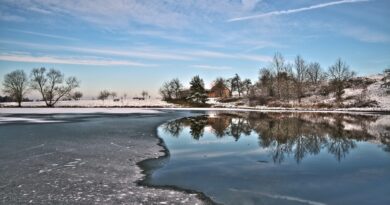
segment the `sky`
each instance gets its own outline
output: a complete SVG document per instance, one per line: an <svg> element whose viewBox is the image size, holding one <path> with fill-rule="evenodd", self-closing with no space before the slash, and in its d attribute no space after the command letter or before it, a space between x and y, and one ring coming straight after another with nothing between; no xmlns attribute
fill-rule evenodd
<svg viewBox="0 0 390 205"><path fill-rule="evenodd" d="M120 95L137 96L144 90L156 97L163 82L178 77L186 87L190 79L195 75L200 75L208 88L216 77L232 77L236 72L243 78L249 78L253 81L257 81L259 69L270 64L273 55L277 52L282 53L288 62L292 62L296 55L301 55L307 62L318 61L325 71L339 56L359 75L367 75L379 73L390 65L390 0L198 0L82 0L0 0L0 83L5 74L17 69L23 69L29 74L32 68L41 67L60 69L66 76L77 76L81 81L80 90L88 97L96 96L99 91L105 89L116 92Z"/></svg>

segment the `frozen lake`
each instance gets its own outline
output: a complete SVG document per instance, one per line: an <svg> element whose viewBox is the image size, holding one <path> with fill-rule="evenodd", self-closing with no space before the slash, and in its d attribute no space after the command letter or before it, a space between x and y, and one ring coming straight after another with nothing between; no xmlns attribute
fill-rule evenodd
<svg viewBox="0 0 390 205"><path fill-rule="evenodd" d="M157 204L161 202L180 204L201 204L198 198L179 191L156 189L138 186L136 182L142 178L141 169L136 164L140 161L151 158L155 158L163 155L161 147L157 145L159 140L156 134L157 127L163 123L176 118L183 117L191 114L183 112L160 112L151 110L133 109L46 109L32 108L12 110L8 112L37 113L35 114L8 114L0 112L0 204Z"/></svg>

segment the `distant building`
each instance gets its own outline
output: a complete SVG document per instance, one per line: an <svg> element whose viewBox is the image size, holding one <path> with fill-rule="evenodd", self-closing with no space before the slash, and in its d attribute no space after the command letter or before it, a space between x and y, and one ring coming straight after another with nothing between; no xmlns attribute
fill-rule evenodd
<svg viewBox="0 0 390 205"><path fill-rule="evenodd" d="M213 86L210 90L207 91L208 95L208 97L213 98L226 98L231 97L231 93L229 89L226 87L224 87L224 89L222 91L217 88L215 87L217 86Z"/></svg>

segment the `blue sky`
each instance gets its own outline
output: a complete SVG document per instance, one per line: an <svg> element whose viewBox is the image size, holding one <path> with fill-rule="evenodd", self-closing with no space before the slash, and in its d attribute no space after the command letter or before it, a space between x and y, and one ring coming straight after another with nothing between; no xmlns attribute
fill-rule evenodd
<svg viewBox="0 0 390 205"><path fill-rule="evenodd" d="M0 82L5 74L16 69L23 69L28 72L35 67L58 68L67 75L77 76L82 82L80 90L87 96L94 96L102 89L117 91L119 95L126 93L132 97L146 89L155 96L162 82L178 76L186 85L192 76L199 74L209 86L217 76L230 77L237 73L246 78L257 80L259 68L268 65L275 52L281 52L289 62L299 53L308 61L318 61L325 70L339 57L346 61L359 75L375 74L380 72L390 64L390 1L386 0L225 0L150 0L146 1L128 0L83 0L0 0Z"/></svg>

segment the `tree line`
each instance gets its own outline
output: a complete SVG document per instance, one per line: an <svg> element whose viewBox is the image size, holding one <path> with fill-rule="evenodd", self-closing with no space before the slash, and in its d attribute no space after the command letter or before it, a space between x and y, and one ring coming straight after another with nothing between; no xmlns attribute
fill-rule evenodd
<svg viewBox="0 0 390 205"><path fill-rule="evenodd" d="M21 102L25 99L25 95L32 90L38 91L41 95L42 99L45 103L47 107L53 107L57 102L66 97L69 97L75 99L79 99L83 96L81 92L72 92L80 86L80 81L75 77L72 76L65 79L65 75L58 70L52 68L48 70L43 67L39 68L34 68L31 72L29 78L23 70L16 70L9 73L5 75L3 83L3 92L8 95L12 99L18 103L18 107L21 107Z"/></svg>
<svg viewBox="0 0 390 205"><path fill-rule="evenodd" d="M346 83L356 75L342 59L338 58L334 64L329 67L326 73L318 62L306 62L300 55L296 56L293 64L287 63L284 58L280 53L276 53L273 58L272 63L268 66L260 69L259 76L259 80L256 85L257 87L261 89L263 96L275 98L279 100L286 100L297 99L300 104L302 98L306 96L307 92L311 90L321 89L322 94L326 95L330 92L334 92L337 102L341 102L343 93L346 86Z"/></svg>
<svg viewBox="0 0 390 205"><path fill-rule="evenodd" d="M104 101L108 99L111 96L114 101L117 101L127 99L127 94L124 94L119 100L117 93L113 91L109 92L111 91L105 90L101 90L103 91L100 91L97 97L98 100L100 100ZM147 91L143 90L141 93L141 96L143 97L135 97L132 99L144 100L151 97Z"/></svg>
<svg viewBox="0 0 390 205"><path fill-rule="evenodd" d="M259 74L258 81L253 83L250 79L243 79L237 74L231 78L225 78L219 77L214 80L212 84L213 90L221 95L224 90L228 89L231 97L234 91L239 97L245 97L255 99L262 99L266 101L270 99L282 101L296 100L301 103L302 98L306 97L309 92L315 91L321 94L326 95L333 91L337 102L341 102L343 93L348 81L353 78L356 74L341 58L337 59L334 64L329 67L326 72L318 62L308 62L299 55L296 56L293 63L288 63L281 53L276 53L273 57L272 61L269 65L264 67L259 70ZM198 76L194 76L190 83L189 95L183 96L183 86L178 78L165 82L160 89L160 93L165 100L171 100L182 99L199 103L205 103L207 99L203 80Z"/></svg>
<svg viewBox="0 0 390 205"><path fill-rule="evenodd" d="M181 100L185 100L191 103L204 104L208 98L207 91L205 87L204 81L198 74L192 78L190 82L190 86L189 90L185 91L183 85L177 77L169 81L165 82L159 91L164 100L168 101ZM222 96L224 89L228 89L230 95L237 90L239 96L248 95L249 91L252 86L252 83L250 79L241 80L240 76L237 73L234 77L226 79L220 77L215 80L213 87L217 93Z"/></svg>

